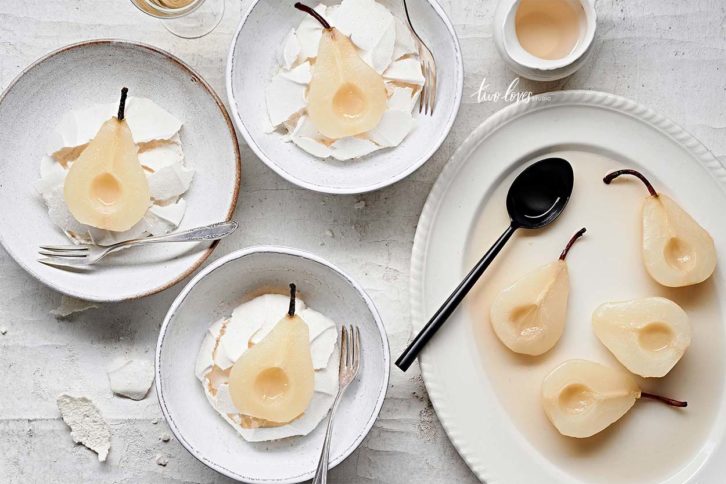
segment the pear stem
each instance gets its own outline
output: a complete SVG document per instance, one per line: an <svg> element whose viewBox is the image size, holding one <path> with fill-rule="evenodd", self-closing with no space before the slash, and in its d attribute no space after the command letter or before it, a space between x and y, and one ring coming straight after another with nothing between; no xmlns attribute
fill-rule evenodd
<svg viewBox="0 0 726 484"><path fill-rule="evenodd" d="M574 234L569 241L559 256L559 260L564 261L574 243L586 232L586 228L584 226Z"/></svg>
<svg viewBox="0 0 726 484"><path fill-rule="evenodd" d="M645 185L649 192L651 196L656 197L659 195L646 177L641 173L635 170L629 169L622 169L610 173L603 178L603 182L606 184L610 184L614 179L622 175L629 175L634 176L641 180Z"/></svg>
<svg viewBox="0 0 726 484"><path fill-rule="evenodd" d="M304 12L310 15L316 19L326 30L330 30L332 28L330 24L316 11L313 8L301 3L302 2L296 2L294 5L295 8Z"/></svg>
<svg viewBox="0 0 726 484"><path fill-rule="evenodd" d="M641 397L659 401L668 405L682 408L687 407L687 401L681 401L665 397L655 394L645 392L641 392Z"/></svg>
<svg viewBox="0 0 726 484"><path fill-rule="evenodd" d="M295 316L296 302L296 286L293 282L289 285L290 289L290 301L289 305L288 316L291 318Z"/></svg>
<svg viewBox="0 0 726 484"><path fill-rule="evenodd" d="M121 91L121 95L118 112L117 117L118 120L120 121L124 120L125 114L125 106L127 97L128 89L129 88L123 87Z"/></svg>

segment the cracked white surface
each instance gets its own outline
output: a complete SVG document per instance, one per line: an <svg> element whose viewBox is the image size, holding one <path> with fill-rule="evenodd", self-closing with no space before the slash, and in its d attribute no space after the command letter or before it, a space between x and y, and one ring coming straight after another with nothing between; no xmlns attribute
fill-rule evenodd
<svg viewBox="0 0 726 484"><path fill-rule="evenodd" d="M30 277L0 248L0 327L9 330L0 340L0 388L15 388L12 392L0 392L0 473L12 482L67 482L70 474L76 482L155 484L161 482L232 483L192 458L175 439L165 444L158 436L168 431L156 402L155 389L141 402L111 397L105 368L117 358L133 354L152 358L160 324L181 285L152 297L74 315L71 321L59 321L49 313L61 300L58 295ZM463 104L451 134L433 158L409 178L376 193L354 196L330 196L306 191L290 185L255 158L251 150L242 144L243 178L236 218L246 224L221 245L211 259L252 244L283 244L320 254L346 271L366 289L382 313L394 360L410 337L408 286L410 251L418 217L429 190L447 159L474 127L507 103L477 102L474 94L485 77L491 91L505 91L514 78L497 54L491 36L494 2L441 0L460 37L466 69ZM704 142L722 161L726 161L726 115L720 102L726 92L726 39L723 35L726 5L714 0L596 0L599 24L592 58L575 76L561 81L541 84L522 81L518 88L540 92L558 89L597 89L630 97L673 119ZM24 66L61 45L93 38L119 37L157 45L184 59L224 97L224 61L239 15L240 1L229 0L222 26L205 38L183 42L166 32L157 20L140 14L130 1L106 2L79 0L69 9L66 3L37 0L5 0L0 3L0 87L5 88ZM388 394L379 418L362 446L330 473L330 484L401 483L401 476L420 484L477 482L449 442L429 404L415 364L406 375L392 368ZM72 444L67 427L58 416L54 397L62 393L87 396L94 401L112 429L112 450L103 465L86 449ZM168 460L166 467L155 463L156 454Z"/></svg>

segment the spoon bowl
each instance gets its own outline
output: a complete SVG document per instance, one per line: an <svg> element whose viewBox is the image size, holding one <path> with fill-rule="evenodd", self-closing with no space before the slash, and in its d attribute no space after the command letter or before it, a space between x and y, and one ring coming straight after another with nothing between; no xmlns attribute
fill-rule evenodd
<svg viewBox="0 0 726 484"><path fill-rule="evenodd" d="M401 370L406 371L426 344L455 310L517 229L521 228L530 229L542 228L555 220L562 212L568 203L574 184L574 175L570 163L560 158L548 158L536 162L525 168L514 180L507 194L506 204L510 219L510 225L436 312L397 360L396 364Z"/></svg>
<svg viewBox="0 0 726 484"><path fill-rule="evenodd" d="M554 221L560 214L568 202L574 185L574 175L571 165L565 160L561 158L549 158L539 161L529 166L518 175L509 189L506 200L506 205L511 221L519 228L533 229L540 228Z"/></svg>

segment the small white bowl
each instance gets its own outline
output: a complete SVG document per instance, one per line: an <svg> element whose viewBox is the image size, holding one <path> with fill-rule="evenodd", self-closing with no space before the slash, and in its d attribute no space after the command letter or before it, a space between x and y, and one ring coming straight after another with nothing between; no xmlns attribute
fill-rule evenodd
<svg viewBox="0 0 726 484"><path fill-rule="evenodd" d="M174 435L192 455L211 468L229 477L248 483L296 483L312 478L322 446L325 428L324 421L310 435L267 442L247 443L211 407L194 372L196 356L210 323L228 314L243 301L268 292L286 293L289 282L297 283L301 298L311 307L331 318L338 324L356 324L360 327L362 347L361 369L359 375L345 393L336 414L330 454L331 468L341 462L356 449L368 433L377 417L387 391L390 365L389 347L382 321L372 301L358 284L333 265L311 254L289 248L260 246L231 253L208 266L190 281L171 306L160 331L156 354L156 388L163 413Z"/></svg>
<svg viewBox="0 0 726 484"><path fill-rule="evenodd" d="M228 58L226 76L229 105L238 129L250 147L263 162L285 179L301 187L320 192L342 194L364 193L382 188L403 179L421 166L434 154L448 134L458 112L463 90L463 61L458 41L453 27L443 10L434 0L423 0L409 3L411 18L415 28L432 50L436 61L438 85L437 98L433 117L417 114L417 126L399 146L378 151L362 158L346 161L316 158L290 142L285 142L279 133L266 133L265 129L269 124L264 92L276 70L278 48L287 33L299 24L304 14L293 8L293 2L281 2L277 0L255 0L244 15L232 42ZM377 0L399 18L405 20L401 0ZM338 4L341 0L322 0L326 4Z"/></svg>
<svg viewBox="0 0 726 484"><path fill-rule="evenodd" d="M580 6L584 13L580 27L580 36L576 45L568 55L560 59L548 60L537 57L526 51L521 45L516 34L515 23L516 12L522 0L500 0L494 16L494 34L495 44L502 57L512 70L521 76L535 81L548 81L560 79L569 76L579 69L586 61L590 53L596 29L597 21L593 0L568 0L572 3Z"/></svg>

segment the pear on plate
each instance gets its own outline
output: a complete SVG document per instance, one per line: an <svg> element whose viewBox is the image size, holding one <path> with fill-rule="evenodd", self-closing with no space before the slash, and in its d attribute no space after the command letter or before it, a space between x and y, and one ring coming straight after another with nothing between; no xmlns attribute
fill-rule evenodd
<svg viewBox="0 0 726 484"><path fill-rule="evenodd" d="M322 24L324 29L321 38L307 95L307 112L313 124L321 134L330 139L338 139L361 134L370 131L379 124L387 107L387 92L383 78L362 59L348 37L333 27L315 10L298 2L295 7L311 15Z"/></svg>
<svg viewBox="0 0 726 484"><path fill-rule="evenodd" d="M646 177L636 170L624 169L610 173L602 180L607 184L621 175L630 175L639 178L648 189L649 195L644 201L642 209L642 252L643 262L647 271L655 281L666 287L681 287L697 284L709 278L715 269L717 258L713 239L707 231L702 227L672 199L656 191Z"/></svg>
<svg viewBox="0 0 726 484"><path fill-rule="evenodd" d="M643 377L661 377L666 375L682 357L691 342L691 330L687 314L681 307L671 300L661 297L649 297L629 301L605 303L598 307L593 314L592 323L596 336L629 371Z"/></svg>
<svg viewBox="0 0 726 484"><path fill-rule="evenodd" d="M586 229L582 228L571 238L557 260L541 267L523 277L510 286L501 291L491 306L490 320L495 333L505 346L517 353L536 356L547 352L558 342L564 329L569 291L569 278L566 257L575 241L585 233Z"/></svg>
<svg viewBox="0 0 726 484"><path fill-rule="evenodd" d="M69 211L78 222L97 228L120 232L128 230L141 220L151 204L148 182L138 157L138 150L124 116L127 88L122 88L118 116L110 119L103 124L96 135L71 166L64 182L64 198Z"/></svg>
<svg viewBox="0 0 726 484"><path fill-rule="evenodd" d="M314 392L314 371L309 342L309 329L307 323L295 313L296 285L290 284L290 307L288 312L260 342L243 353L233 365L229 377L229 388L232 402L242 415L277 423L288 423L303 414L309 405Z"/></svg>
<svg viewBox="0 0 726 484"><path fill-rule="evenodd" d="M546 376L542 385L542 402L545 413L549 420L562 435L578 438L586 438L600 432L625 415L639 398L650 398L675 407L686 407L688 402L680 401L641 391L632 376L626 372L608 367L601 364L585 360L573 359L562 363Z"/></svg>

